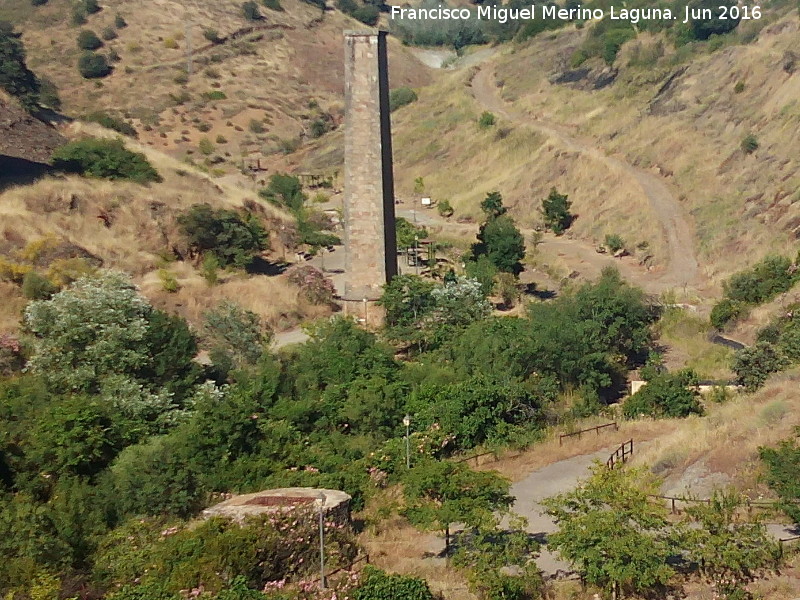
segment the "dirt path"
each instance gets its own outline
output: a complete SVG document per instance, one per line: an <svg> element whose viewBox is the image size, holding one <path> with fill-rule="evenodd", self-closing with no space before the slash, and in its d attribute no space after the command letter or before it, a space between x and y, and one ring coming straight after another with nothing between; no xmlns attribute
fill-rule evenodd
<svg viewBox="0 0 800 600"><path fill-rule="evenodd" d="M558 125L538 120L515 109L504 101L497 92L493 65L487 65L479 70L472 81L472 89L475 99L485 108L515 123L532 128L555 140L569 151L581 153L613 170L623 174L646 196L654 214L663 229L668 246L668 267L657 277L663 288L698 285L699 276L698 262L695 253L692 226L683 213L678 201L662 180L656 176L636 168L615 157L608 156L590 141L577 138Z"/></svg>

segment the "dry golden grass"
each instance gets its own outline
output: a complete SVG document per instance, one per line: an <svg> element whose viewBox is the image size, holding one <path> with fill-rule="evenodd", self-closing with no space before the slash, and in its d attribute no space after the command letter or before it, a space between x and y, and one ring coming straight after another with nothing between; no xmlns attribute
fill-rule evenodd
<svg viewBox="0 0 800 600"><path fill-rule="evenodd" d="M330 315L330 308L312 304L287 280L286 276L268 277L263 276L249 277L239 274L222 274L219 284L212 287L187 263L174 263L166 268L176 276L180 289L175 293L169 293L163 290L157 271L146 274L141 281L141 290L157 306L172 313L180 314L191 323L197 324L202 322L203 314L225 300L232 300L244 308L258 314L266 324L278 332L289 329L301 321Z"/></svg>
<svg viewBox="0 0 800 600"><path fill-rule="evenodd" d="M780 67L782 54L795 46L800 23L796 13L764 29L752 44L728 47L712 54L698 54L687 63L688 69L661 98L665 102L655 111L650 106L663 82L679 68L668 55L651 68L627 68L630 47L636 44L647 45L652 42L646 35L624 50L618 62L621 71L615 85L600 91L584 91L568 86L549 84L548 77L563 67L563 61L580 42L584 32L570 30L535 40L500 58L496 77L504 82L503 94L519 108L538 118L571 127L577 134L594 139L610 154L622 156L631 164L663 174L694 224L705 273L715 280L771 252L792 252L793 233L800 223L797 201L799 140L795 133L800 115L800 105L796 100L800 87L800 78L787 75ZM739 148L742 138L752 130L762 146L753 155L745 155ZM575 184L575 199L591 197L591 188L580 178ZM628 240L635 219L620 223L618 231ZM744 91L734 91L738 82L744 83Z"/></svg>
<svg viewBox="0 0 800 600"><path fill-rule="evenodd" d="M356 518L364 520L366 527L359 537L359 542L366 548L372 564L393 573L422 577L427 581L434 593L440 593L448 600L476 600L476 596L469 590L467 581L462 573L448 565L446 560L435 555L444 548L444 541L437 533L423 532L411 526L405 518L395 513L387 517L386 513L402 504L401 488L395 486L379 493Z"/></svg>
<svg viewBox="0 0 800 600"><path fill-rule="evenodd" d="M741 394L724 405L707 405L708 416L702 417L693 416L675 423L672 431L658 436L640 453L635 454L634 463L650 465L665 477L682 471L689 466L701 460L710 472L728 475L735 485L747 492L768 495L769 491L759 480L760 467L757 449L762 446L772 446L789 437L800 423L800 397L797 392L797 383L800 379L800 373L793 371L772 378L763 389L752 395Z"/></svg>
<svg viewBox="0 0 800 600"><path fill-rule="evenodd" d="M197 326L204 312L227 297L260 315L274 330L285 330L303 320L331 314L329 308L312 305L297 293L297 288L289 284L285 277L223 275L221 284L211 289L200 276L195 265L180 262L170 265L181 287L177 293L165 293L157 271L176 251L186 256L187 248L177 224L177 214L194 204L206 202L216 207L235 209L245 207L259 214L271 233L292 220L284 211L258 200L255 193L212 178L159 151L129 140L128 147L144 152L163 177L165 182L143 186L131 183L86 179L78 177L46 178L32 185L10 188L0 195L0 255L15 260L19 252L34 241L48 239L77 246L101 260L104 268L118 269L131 274L144 292L157 306L182 315ZM1 283L0 330L16 330L25 301L18 286ZM72 135L108 136L112 134L96 125L75 123L69 128Z"/></svg>

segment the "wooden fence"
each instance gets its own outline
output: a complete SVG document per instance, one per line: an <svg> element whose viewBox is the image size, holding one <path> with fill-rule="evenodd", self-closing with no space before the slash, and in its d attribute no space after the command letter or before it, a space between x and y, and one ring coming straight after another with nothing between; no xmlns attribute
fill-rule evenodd
<svg viewBox="0 0 800 600"><path fill-rule="evenodd" d="M650 495L650 497L667 501L670 505L671 514L680 514L680 503L689 504L703 503L707 504L712 501L709 499L704 499L658 495ZM748 514L752 513L753 509L771 509L784 502L777 500L754 500L746 499L745 504ZM800 500L794 503L800 504Z"/></svg>
<svg viewBox="0 0 800 600"><path fill-rule="evenodd" d="M564 438L568 438L573 436L577 436L580 440L581 435L588 432L595 431L599 437L600 430L610 427L614 427L615 431L619 430L618 429L618 422L612 422L604 424L570 433L559 434L559 444L561 447Z"/></svg>
<svg viewBox="0 0 800 600"><path fill-rule="evenodd" d="M629 457L633 455L634 449L634 445L633 438L622 444L620 446L609 458L606 463L606 464L609 469L613 469L617 465L621 463L625 463Z"/></svg>

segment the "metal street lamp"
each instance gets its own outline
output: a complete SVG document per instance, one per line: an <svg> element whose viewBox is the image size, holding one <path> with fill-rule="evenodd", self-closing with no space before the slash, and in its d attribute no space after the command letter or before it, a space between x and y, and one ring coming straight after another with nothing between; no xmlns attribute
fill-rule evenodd
<svg viewBox="0 0 800 600"><path fill-rule="evenodd" d="M324 516L325 494L320 491L319 498L320 502L319 511L319 527L320 549L320 585L321 589L326 589L325 574L324 541Z"/></svg>
<svg viewBox="0 0 800 600"><path fill-rule="evenodd" d="M403 423L406 428L405 440L406 454L406 465L409 470L410 468L410 426L411 420L409 415L405 415L403 419Z"/></svg>

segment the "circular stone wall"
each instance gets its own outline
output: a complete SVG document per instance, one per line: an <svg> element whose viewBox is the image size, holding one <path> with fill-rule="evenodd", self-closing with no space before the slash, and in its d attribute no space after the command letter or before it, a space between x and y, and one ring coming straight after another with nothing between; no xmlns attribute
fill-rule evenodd
<svg viewBox="0 0 800 600"><path fill-rule="evenodd" d="M343 525L350 525L350 506L351 496L341 491L327 489L305 488L280 488L232 497L203 511L203 516L207 518L215 516L221 516L240 521L249 516L278 511L290 510L294 507L312 507L315 512L319 511L321 506L324 511L326 520Z"/></svg>

